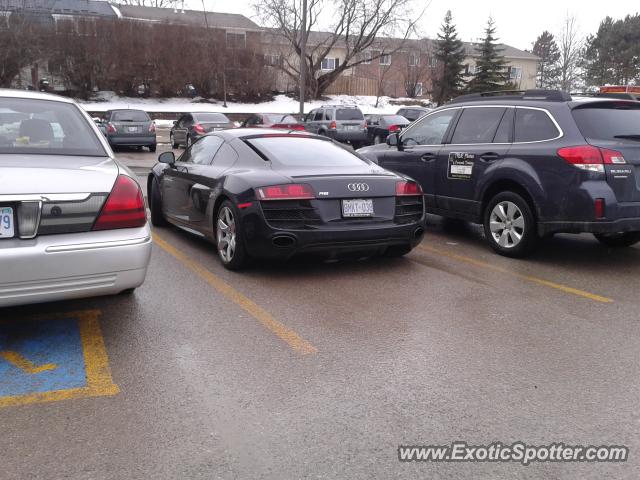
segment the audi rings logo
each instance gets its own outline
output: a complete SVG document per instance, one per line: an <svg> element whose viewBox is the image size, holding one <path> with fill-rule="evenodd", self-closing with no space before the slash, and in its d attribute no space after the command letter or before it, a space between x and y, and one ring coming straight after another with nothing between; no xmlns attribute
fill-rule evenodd
<svg viewBox="0 0 640 480"><path fill-rule="evenodd" d="M369 191L370 188L368 184L364 183L351 183L347 185L348 190L352 192L365 192Z"/></svg>

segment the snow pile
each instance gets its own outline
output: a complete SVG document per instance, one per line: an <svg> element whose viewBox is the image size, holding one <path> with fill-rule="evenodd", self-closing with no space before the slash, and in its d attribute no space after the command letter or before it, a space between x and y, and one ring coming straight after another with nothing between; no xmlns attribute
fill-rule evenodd
<svg viewBox="0 0 640 480"><path fill-rule="evenodd" d="M113 92L100 92L93 101L78 101L87 111L96 112L103 112L108 110L133 108L153 112L181 113L186 112L208 112L215 111L225 113L243 114L258 113L294 113L298 111L298 101L292 98L284 95L278 95L271 101L256 104L227 102L227 108L223 108L223 103L212 101L206 103L196 101L200 99L176 98L157 99L129 97L119 97ZM392 114L404 106L416 105L417 101L410 99L395 99L392 105L390 97L380 97L377 108L375 96L330 95L328 100L316 100L305 103L305 112L326 104L357 105L366 114ZM405 104L399 105L399 101Z"/></svg>

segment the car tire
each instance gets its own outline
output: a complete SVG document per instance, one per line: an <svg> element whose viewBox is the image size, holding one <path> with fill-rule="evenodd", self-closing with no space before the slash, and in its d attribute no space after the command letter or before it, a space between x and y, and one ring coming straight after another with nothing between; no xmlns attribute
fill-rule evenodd
<svg viewBox="0 0 640 480"><path fill-rule="evenodd" d="M394 258L401 257L411 252L412 248L410 245L397 245L388 247L384 254L385 257Z"/></svg>
<svg viewBox="0 0 640 480"><path fill-rule="evenodd" d="M179 148L179 144L175 142L174 137L174 135L172 131L170 134L170 143L173 149L175 149Z"/></svg>
<svg viewBox="0 0 640 480"><path fill-rule="evenodd" d="M537 223L529 203L519 194L510 191L506 191L497 194L489 201L485 209L483 217L484 232L487 241L496 253L504 256L516 258L523 257L531 253L539 243L539 236L537 232Z"/></svg>
<svg viewBox="0 0 640 480"><path fill-rule="evenodd" d="M149 145L149 150L151 153L155 153L156 151L157 146L155 145L151 145L150 147Z"/></svg>
<svg viewBox="0 0 640 480"><path fill-rule="evenodd" d="M216 250L221 262L226 269L231 270L239 270L245 267L248 262L248 256L244 244L244 237L242 228L239 222L239 217L237 208L228 200L224 200L218 209L214 218L216 235L215 240Z"/></svg>
<svg viewBox="0 0 640 480"><path fill-rule="evenodd" d="M167 224L166 220L162 212L162 202L159 185L157 180L154 175L151 184L151 192L149 192L149 200L151 215L151 222L153 226L158 227L162 227Z"/></svg>
<svg viewBox="0 0 640 480"><path fill-rule="evenodd" d="M640 242L640 232L626 232L611 234L594 234L595 238L602 244L609 247L619 248L628 247Z"/></svg>

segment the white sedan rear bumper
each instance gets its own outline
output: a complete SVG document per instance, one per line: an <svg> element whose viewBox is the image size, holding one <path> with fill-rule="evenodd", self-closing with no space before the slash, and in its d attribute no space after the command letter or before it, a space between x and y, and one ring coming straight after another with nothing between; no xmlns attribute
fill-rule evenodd
<svg viewBox="0 0 640 480"><path fill-rule="evenodd" d="M145 227L58 235L45 235L28 240L20 239L0 240L0 307L120 293L124 290L140 286L144 281L151 253L151 236L149 225Z"/></svg>

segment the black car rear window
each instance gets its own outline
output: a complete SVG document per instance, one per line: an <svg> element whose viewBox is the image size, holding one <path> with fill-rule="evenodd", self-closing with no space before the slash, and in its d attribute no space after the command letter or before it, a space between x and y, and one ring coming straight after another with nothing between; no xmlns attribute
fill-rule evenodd
<svg viewBox="0 0 640 480"><path fill-rule="evenodd" d="M384 116L380 117L380 122L381 124L390 125L405 125L409 123L410 123L405 117L398 115L391 115L389 116Z"/></svg>
<svg viewBox="0 0 640 480"><path fill-rule="evenodd" d="M634 136L640 141L640 103L624 102L599 102L591 104L582 105L574 109L572 113L578 127L585 138L597 140L630 141L634 141Z"/></svg>
<svg viewBox="0 0 640 480"><path fill-rule="evenodd" d="M108 156L90 122L76 105L64 102L36 99L14 98L0 98L0 154L31 154L54 155L101 156Z"/></svg>
<svg viewBox="0 0 640 480"><path fill-rule="evenodd" d="M352 153L330 141L312 138L304 136L289 135L274 137L263 137L250 139L246 141L261 153L275 165L291 167L306 166L315 166L338 167L363 165L363 160Z"/></svg>
<svg viewBox="0 0 640 480"><path fill-rule="evenodd" d="M199 113L194 115L196 121L204 123L229 123L229 119L224 114L218 113Z"/></svg>
<svg viewBox="0 0 640 480"><path fill-rule="evenodd" d="M150 118L146 112L138 110L124 110L122 111L116 111L112 113L111 121L118 122L149 122Z"/></svg>
<svg viewBox="0 0 640 480"><path fill-rule="evenodd" d="M364 120L364 117L362 113L359 109L351 108L347 109L336 109L336 120Z"/></svg>
<svg viewBox="0 0 640 480"><path fill-rule="evenodd" d="M553 139L558 137L560 133L555 125L549 116L545 111L528 108L516 108L515 131L514 142L533 142Z"/></svg>

